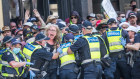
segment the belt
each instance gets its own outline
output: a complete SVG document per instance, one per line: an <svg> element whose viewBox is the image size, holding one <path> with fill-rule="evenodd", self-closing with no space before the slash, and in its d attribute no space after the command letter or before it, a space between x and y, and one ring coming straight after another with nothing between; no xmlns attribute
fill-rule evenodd
<svg viewBox="0 0 140 79"><path fill-rule="evenodd" d="M76 63L76 61L74 60L70 60L72 61L69 61L62 63L60 67L64 66L71 63Z"/></svg>
<svg viewBox="0 0 140 79"><path fill-rule="evenodd" d="M85 59L87 60L83 60L82 64L81 62L82 65L87 63L92 62L95 60L96 62L100 62L102 60L98 59Z"/></svg>
<svg viewBox="0 0 140 79"><path fill-rule="evenodd" d="M37 72L41 70L34 68L30 67L30 70L37 71Z"/></svg>

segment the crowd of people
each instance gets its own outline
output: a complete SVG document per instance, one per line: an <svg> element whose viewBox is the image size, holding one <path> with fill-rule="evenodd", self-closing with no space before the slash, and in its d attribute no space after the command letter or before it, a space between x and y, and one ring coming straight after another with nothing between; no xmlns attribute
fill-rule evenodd
<svg viewBox="0 0 140 79"><path fill-rule="evenodd" d="M140 79L140 51L139 53L140 45L140 17L139 10L136 6L136 1L130 1L130 5L132 9L126 13L118 12L118 18L108 18L107 15L90 13L84 21L77 11L72 11L69 16L65 21L59 18L59 16L49 15L45 23L37 10L38 9L33 9L34 17L30 17L30 11L26 9L24 21L21 18L15 21L11 21L9 26L4 26L0 32L0 79Z"/></svg>

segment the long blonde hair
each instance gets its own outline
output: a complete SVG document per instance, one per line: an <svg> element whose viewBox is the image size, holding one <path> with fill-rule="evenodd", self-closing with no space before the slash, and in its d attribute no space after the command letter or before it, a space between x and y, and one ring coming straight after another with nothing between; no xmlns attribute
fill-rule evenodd
<svg viewBox="0 0 140 79"><path fill-rule="evenodd" d="M45 33L48 37L48 31L51 27L55 27L56 29L56 35L54 39L53 39L55 47L59 44L61 43L61 33L59 29L58 25L53 24L50 24L46 25L46 27Z"/></svg>

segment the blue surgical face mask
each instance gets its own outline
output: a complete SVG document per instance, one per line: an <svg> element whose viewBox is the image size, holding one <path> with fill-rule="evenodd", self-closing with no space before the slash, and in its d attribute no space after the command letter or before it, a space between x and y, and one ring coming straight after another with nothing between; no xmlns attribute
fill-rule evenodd
<svg viewBox="0 0 140 79"><path fill-rule="evenodd" d="M13 51L16 55L17 54L20 52L20 48L14 48Z"/></svg>
<svg viewBox="0 0 140 79"><path fill-rule="evenodd" d="M121 18L121 22L126 22L126 18Z"/></svg>

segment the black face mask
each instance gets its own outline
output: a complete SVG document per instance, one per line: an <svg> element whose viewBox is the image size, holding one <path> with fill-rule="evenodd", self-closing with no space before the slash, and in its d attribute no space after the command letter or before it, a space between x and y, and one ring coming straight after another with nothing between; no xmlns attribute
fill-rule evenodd
<svg viewBox="0 0 140 79"><path fill-rule="evenodd" d="M15 34L15 30L17 29L12 29L11 31L14 36Z"/></svg>

